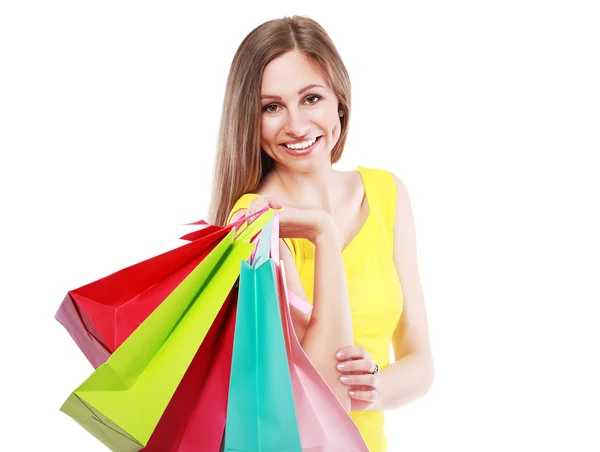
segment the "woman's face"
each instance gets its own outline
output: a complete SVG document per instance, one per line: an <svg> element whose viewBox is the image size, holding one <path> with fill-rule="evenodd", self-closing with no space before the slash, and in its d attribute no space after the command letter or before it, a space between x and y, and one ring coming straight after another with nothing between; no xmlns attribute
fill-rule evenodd
<svg viewBox="0 0 600 452"><path fill-rule="evenodd" d="M297 51L291 51L273 60L264 69L261 90L261 147L273 159L288 168L304 172L311 171L322 164L330 164L330 153L339 139L341 128L338 106L338 99L329 88L326 80L317 69L312 67L303 54ZM290 149L284 145L297 142L296 149ZM311 144L316 139L314 143L306 149L306 144Z"/></svg>

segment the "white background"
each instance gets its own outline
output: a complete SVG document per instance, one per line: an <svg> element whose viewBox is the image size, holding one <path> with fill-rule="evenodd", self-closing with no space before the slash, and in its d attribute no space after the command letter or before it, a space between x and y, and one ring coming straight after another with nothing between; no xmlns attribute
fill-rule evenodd
<svg viewBox="0 0 600 452"><path fill-rule="evenodd" d="M106 448L58 409L66 398L93 370L53 315L67 291L184 243L177 238L193 229L182 224L205 218L224 87L231 60L241 40L255 27L269 19L296 14L307 15L320 22L334 40L350 73L353 89L351 130L340 169L361 165L389 169L405 181L411 197L416 224L420 267L437 370L434 386L424 398L388 413L390 451L596 451L600 450L599 332L600 312L600 164L600 17L592 1L426 1L383 4L372 0L360 6L307 1L284 7L283 2L219 2L202 7L199 2L64 1L34 2L5 1L0 8L0 162L2 298L2 374L3 450L102 451Z"/></svg>

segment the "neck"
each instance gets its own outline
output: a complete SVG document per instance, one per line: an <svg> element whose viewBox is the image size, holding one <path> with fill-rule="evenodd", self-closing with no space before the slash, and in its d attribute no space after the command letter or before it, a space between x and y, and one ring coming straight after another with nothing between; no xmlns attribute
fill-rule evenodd
<svg viewBox="0 0 600 452"><path fill-rule="evenodd" d="M295 208L304 209L313 209L322 210L331 213L333 212L336 201L340 196L341 185L338 172L329 164L320 166L313 171L304 173L297 172L281 165L276 165L273 170L273 176L277 181L280 186L284 196L283 203Z"/></svg>

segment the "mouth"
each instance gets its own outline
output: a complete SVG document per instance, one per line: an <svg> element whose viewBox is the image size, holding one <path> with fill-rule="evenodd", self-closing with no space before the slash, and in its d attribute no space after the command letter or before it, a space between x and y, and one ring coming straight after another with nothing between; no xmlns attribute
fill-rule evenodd
<svg viewBox="0 0 600 452"><path fill-rule="evenodd" d="M288 147L284 144L280 144L279 147L285 152L291 155L296 156L301 156L309 154L319 145L322 139L322 136L318 136L315 141L312 145L306 148L296 149L292 149Z"/></svg>

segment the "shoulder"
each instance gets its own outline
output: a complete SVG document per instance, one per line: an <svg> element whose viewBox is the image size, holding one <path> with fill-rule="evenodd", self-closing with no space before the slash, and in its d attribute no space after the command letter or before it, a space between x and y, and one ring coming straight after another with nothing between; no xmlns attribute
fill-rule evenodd
<svg viewBox="0 0 600 452"><path fill-rule="evenodd" d="M370 200L379 205L385 210L388 215L389 219L393 221L396 209L398 196L404 185L398 176L386 169L358 166L358 170L362 177L368 195L371 195Z"/></svg>
<svg viewBox="0 0 600 452"><path fill-rule="evenodd" d="M400 236L409 237L409 238L414 236L414 220L410 197L406 183L397 175L393 173L390 173L395 187L394 210L393 223L394 233L397 241ZM406 237L401 240L406 240Z"/></svg>
<svg viewBox="0 0 600 452"><path fill-rule="evenodd" d="M406 186L402 179L397 175L389 170L377 168L365 167L358 167L359 172L364 176L368 177L371 183L381 187L386 187L388 191L404 196L407 192Z"/></svg>
<svg viewBox="0 0 600 452"><path fill-rule="evenodd" d="M358 169L361 173L365 173L371 175L377 175L387 177L393 174L389 171L384 169L379 168L362 166L358 166Z"/></svg>
<svg viewBox="0 0 600 452"><path fill-rule="evenodd" d="M388 170L377 168L359 166L358 171L365 181L365 184L368 184L378 191L387 192L396 190L396 182L397 176Z"/></svg>

